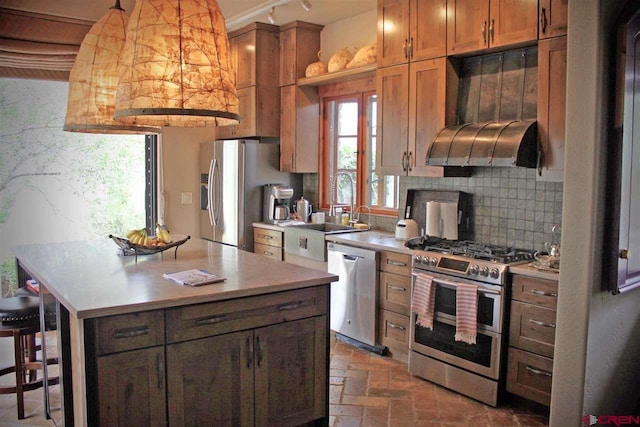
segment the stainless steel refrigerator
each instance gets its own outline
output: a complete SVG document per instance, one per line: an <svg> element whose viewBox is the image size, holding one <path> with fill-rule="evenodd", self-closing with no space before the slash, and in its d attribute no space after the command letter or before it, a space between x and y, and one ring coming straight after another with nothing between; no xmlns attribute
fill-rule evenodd
<svg viewBox="0 0 640 427"><path fill-rule="evenodd" d="M253 251L253 223L262 221L262 208L263 186L267 184L281 184L293 186L297 195L301 194L302 185L301 176L279 171L279 143L262 143L255 140L219 140L214 142L202 143L200 147L200 170L201 174L200 205L200 233L202 238L234 246L247 251Z"/></svg>

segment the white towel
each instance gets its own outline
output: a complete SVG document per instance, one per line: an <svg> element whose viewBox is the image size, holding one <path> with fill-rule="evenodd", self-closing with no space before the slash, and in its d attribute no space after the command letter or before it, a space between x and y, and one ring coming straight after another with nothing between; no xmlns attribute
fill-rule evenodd
<svg viewBox="0 0 640 427"><path fill-rule="evenodd" d="M472 284L456 283L457 288L456 293L456 326L455 341L459 341L471 344L476 344L477 328L478 292L478 286Z"/></svg>
<svg viewBox="0 0 640 427"><path fill-rule="evenodd" d="M411 305L412 307L412 311L417 314L416 324L424 327L433 330L433 326L435 299L435 287L432 283L433 277L425 273L418 272L412 274L415 278Z"/></svg>

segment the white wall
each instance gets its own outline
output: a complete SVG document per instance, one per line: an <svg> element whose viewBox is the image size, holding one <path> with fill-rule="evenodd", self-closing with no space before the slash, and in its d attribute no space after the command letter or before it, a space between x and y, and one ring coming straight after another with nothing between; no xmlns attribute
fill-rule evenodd
<svg viewBox="0 0 640 427"><path fill-rule="evenodd" d="M328 62L332 54L338 50L347 47L353 47L360 48L367 45L376 43L377 13L377 9L362 14L326 25L321 33L321 48L322 52L321 57L323 61Z"/></svg>
<svg viewBox="0 0 640 427"><path fill-rule="evenodd" d="M640 291L614 296L602 289L601 277L602 239L606 237L606 227L603 223L604 203L604 182L607 121L607 100L610 95L607 84L609 52L615 47L607 32L612 29L612 14L618 3L614 0L583 0L569 2L569 19L567 87L567 114L562 249L563 262L560 279L550 425L555 426L579 426L583 415L637 415L638 396L640 389Z"/></svg>

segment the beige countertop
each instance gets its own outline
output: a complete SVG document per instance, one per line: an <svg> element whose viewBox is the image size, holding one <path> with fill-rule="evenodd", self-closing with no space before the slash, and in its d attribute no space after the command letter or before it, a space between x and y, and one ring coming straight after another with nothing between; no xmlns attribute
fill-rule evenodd
<svg viewBox="0 0 640 427"><path fill-rule="evenodd" d="M389 251L412 255L413 251L404 246L405 240L395 240L395 233L373 230L368 231L363 231L347 233L330 234L325 237L325 240L338 243L366 248L368 249Z"/></svg>
<svg viewBox="0 0 640 427"><path fill-rule="evenodd" d="M232 247L200 239L191 239L177 249L177 259L172 249L154 255L139 255L136 263L134 256L120 256L113 241L106 239L102 240L17 246L14 252L22 267L31 275L38 280L77 318L88 318L158 309L269 293L321 285L337 280L337 276L323 272L277 261ZM225 282L196 287L182 286L161 276L164 274L193 268L202 269L228 278Z"/></svg>
<svg viewBox="0 0 640 427"><path fill-rule="evenodd" d="M509 267L509 272L513 274L518 274L536 278L557 281L559 280L559 272L555 272L550 270L540 270L533 266L531 262L526 264L522 264Z"/></svg>
<svg viewBox="0 0 640 427"><path fill-rule="evenodd" d="M278 231L284 231L284 227L280 226L276 224L273 224L261 222L256 222L258 223L252 223L252 226L255 227L271 230Z"/></svg>

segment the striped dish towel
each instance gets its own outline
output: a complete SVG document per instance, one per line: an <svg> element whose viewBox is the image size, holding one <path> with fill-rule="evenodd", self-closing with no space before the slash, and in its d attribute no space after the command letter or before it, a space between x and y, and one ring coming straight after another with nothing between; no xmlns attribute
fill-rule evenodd
<svg viewBox="0 0 640 427"><path fill-rule="evenodd" d="M435 285L432 285L433 276L421 272L413 273L415 279L411 304L413 312L417 314L416 324L423 327L433 330L434 309L435 301Z"/></svg>
<svg viewBox="0 0 640 427"><path fill-rule="evenodd" d="M472 284L456 283L457 288L456 293L456 326L455 341L459 341L471 344L476 344L477 328L478 292L478 286Z"/></svg>

